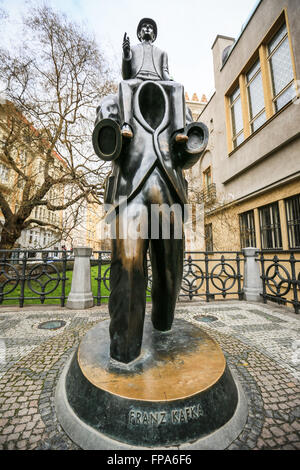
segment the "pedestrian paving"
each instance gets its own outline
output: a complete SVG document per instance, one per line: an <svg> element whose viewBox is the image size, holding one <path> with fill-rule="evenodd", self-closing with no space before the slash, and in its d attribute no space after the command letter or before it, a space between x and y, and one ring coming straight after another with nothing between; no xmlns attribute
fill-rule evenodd
<svg viewBox="0 0 300 470"><path fill-rule="evenodd" d="M235 373L246 395L248 406L248 419L241 433L227 449L268 450L273 449L300 450L300 317L293 313L291 309L278 305L238 301L216 301L208 303L198 302L181 302L177 303L176 316L200 326L220 344L230 368ZM50 306L19 309L2 305L0 311L0 450L28 449L45 450L74 450L78 448L63 431L56 417L54 397L57 382L66 362L86 332L97 323L109 317L107 305L76 311ZM53 327L62 325L57 329L43 329L45 322L51 322ZM151 313L151 305L147 305L147 314Z"/></svg>

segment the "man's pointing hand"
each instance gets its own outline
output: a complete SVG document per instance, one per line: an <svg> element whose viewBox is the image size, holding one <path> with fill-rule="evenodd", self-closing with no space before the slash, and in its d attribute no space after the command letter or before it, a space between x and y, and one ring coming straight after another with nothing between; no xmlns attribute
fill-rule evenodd
<svg viewBox="0 0 300 470"><path fill-rule="evenodd" d="M128 37L126 32L125 32L123 40L123 46L122 44L124 57L128 59L130 56L130 42L129 37Z"/></svg>

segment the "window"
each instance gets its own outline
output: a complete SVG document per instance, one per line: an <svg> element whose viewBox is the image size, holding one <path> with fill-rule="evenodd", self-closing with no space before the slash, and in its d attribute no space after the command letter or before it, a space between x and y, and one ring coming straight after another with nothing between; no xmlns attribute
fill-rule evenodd
<svg viewBox="0 0 300 470"><path fill-rule="evenodd" d="M241 100L240 89L241 88L237 87L230 97L231 118L232 128L232 135L233 149L243 142L244 138L243 127L243 122L242 109Z"/></svg>
<svg viewBox="0 0 300 470"><path fill-rule="evenodd" d="M294 71L292 63L292 56L285 14L283 13L278 19L271 33L266 34L264 39L245 65L240 75L236 77L226 96L226 120L228 136L228 151L231 152L260 127L293 99L295 94L294 87Z"/></svg>
<svg viewBox="0 0 300 470"><path fill-rule="evenodd" d="M264 97L261 69L259 59L250 70L246 75L246 79L248 95L249 104L250 120L251 132L255 132L266 120Z"/></svg>
<svg viewBox="0 0 300 470"><path fill-rule="evenodd" d="M240 236L241 248L254 247L256 247L255 224L254 223L254 214L253 210L251 210L240 215Z"/></svg>
<svg viewBox="0 0 300 470"><path fill-rule="evenodd" d="M272 80L273 98L276 112L278 111L293 98L293 70L287 30L286 24L284 24L268 44L268 60L270 67Z"/></svg>
<svg viewBox="0 0 300 470"><path fill-rule="evenodd" d="M212 180L211 167L209 167L203 172L204 178L204 185L206 189L208 189L212 182Z"/></svg>
<svg viewBox="0 0 300 470"><path fill-rule="evenodd" d="M213 236L212 229L212 225L211 223L205 225L205 250L208 251L213 251Z"/></svg>
<svg viewBox="0 0 300 470"><path fill-rule="evenodd" d="M260 221L261 239L261 243L262 249L267 249L282 248L282 241L280 223L280 218L279 213L278 202L265 206L259 209Z"/></svg>
<svg viewBox="0 0 300 470"><path fill-rule="evenodd" d="M298 195L290 198L285 201L286 205L287 223L288 227L289 245L290 249L295 248L300 248L300 195Z"/></svg>

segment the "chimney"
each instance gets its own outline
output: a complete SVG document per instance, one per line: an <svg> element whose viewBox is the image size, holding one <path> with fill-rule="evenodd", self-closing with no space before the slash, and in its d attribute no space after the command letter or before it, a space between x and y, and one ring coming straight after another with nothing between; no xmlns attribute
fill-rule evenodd
<svg viewBox="0 0 300 470"><path fill-rule="evenodd" d="M213 57L214 71L215 84L215 88L217 88L217 82L219 77L220 71L222 67L224 59L229 52L230 52L229 48L235 43L235 39L230 37L219 35L218 35L215 40L212 46ZM224 51L227 47L228 48L225 52L225 54L224 55Z"/></svg>

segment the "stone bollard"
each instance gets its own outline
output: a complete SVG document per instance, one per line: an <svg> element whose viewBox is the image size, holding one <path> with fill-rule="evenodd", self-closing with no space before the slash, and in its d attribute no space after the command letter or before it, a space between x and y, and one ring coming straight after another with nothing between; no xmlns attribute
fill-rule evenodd
<svg viewBox="0 0 300 470"><path fill-rule="evenodd" d="M260 294L263 292L262 285L262 280L260 276L259 264L256 259L259 249L252 247L242 249L245 258L244 273L244 281L243 294L244 300L248 301L252 301L261 302L262 298Z"/></svg>
<svg viewBox="0 0 300 470"><path fill-rule="evenodd" d="M67 300L66 307L72 309L84 309L92 307L94 303L91 286L91 277L90 258L92 254L92 249L85 247L78 247L74 249L74 254L75 258L74 265L72 281L71 290Z"/></svg>

